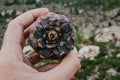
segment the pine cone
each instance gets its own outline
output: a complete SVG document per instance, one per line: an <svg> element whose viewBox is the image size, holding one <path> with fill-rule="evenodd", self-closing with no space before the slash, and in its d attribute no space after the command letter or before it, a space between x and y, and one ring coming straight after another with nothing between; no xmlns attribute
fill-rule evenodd
<svg viewBox="0 0 120 80"><path fill-rule="evenodd" d="M43 57L45 58L54 59L62 58L74 48L75 33L75 29L74 29L73 25L71 25L69 21L66 17L66 16L53 13L49 13L46 15L44 15L40 17L31 25L30 30L29 43L33 49Z"/></svg>

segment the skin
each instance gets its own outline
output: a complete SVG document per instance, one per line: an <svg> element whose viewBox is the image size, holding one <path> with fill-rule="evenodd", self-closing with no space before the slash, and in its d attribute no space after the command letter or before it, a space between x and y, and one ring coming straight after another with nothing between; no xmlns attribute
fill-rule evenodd
<svg viewBox="0 0 120 80"><path fill-rule="evenodd" d="M60 63L50 64L44 66L38 69L38 70L33 68L31 63L30 62L25 56L22 51L24 46L24 43L26 39L29 35L29 26L40 16L48 13L49 12L48 9L44 8L38 8L40 9L36 9L30 10L17 17L10 22L9 22L4 38L2 47L0 51L0 80L70 80L78 69L80 68L80 62L77 56L77 51L75 47ZM36 54L33 50L30 54ZM35 56L32 57L35 58Z"/></svg>

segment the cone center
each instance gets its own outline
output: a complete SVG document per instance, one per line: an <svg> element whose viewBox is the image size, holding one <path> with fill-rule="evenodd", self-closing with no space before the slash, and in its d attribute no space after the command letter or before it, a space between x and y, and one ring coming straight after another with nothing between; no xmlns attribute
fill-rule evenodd
<svg viewBox="0 0 120 80"><path fill-rule="evenodd" d="M54 31L50 31L48 34L48 39L53 41L57 39L58 37L58 36L57 32L53 30Z"/></svg>

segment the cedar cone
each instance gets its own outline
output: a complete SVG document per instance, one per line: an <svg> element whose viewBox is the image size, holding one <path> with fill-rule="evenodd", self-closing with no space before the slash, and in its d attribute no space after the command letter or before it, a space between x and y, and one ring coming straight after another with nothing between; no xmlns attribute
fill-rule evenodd
<svg viewBox="0 0 120 80"><path fill-rule="evenodd" d="M73 26L73 24L72 26L66 16L57 14L50 12L52 13L49 13L45 15L41 16L30 26L30 30L29 43L34 50L41 56L45 58L54 59L62 58L66 56L65 55L69 53L74 47L75 34L75 30Z"/></svg>

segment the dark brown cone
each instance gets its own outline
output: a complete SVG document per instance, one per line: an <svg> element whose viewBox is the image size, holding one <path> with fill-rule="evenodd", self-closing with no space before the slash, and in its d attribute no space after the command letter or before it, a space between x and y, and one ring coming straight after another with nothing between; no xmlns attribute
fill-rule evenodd
<svg viewBox="0 0 120 80"><path fill-rule="evenodd" d="M70 52L70 50L72 50L74 46L75 35L75 31L74 27L70 24L69 20L63 15L61 15L53 13L47 13L49 14L40 17L32 24L30 28L30 32L29 43L36 52L46 58L53 59L57 59L61 57L61 58Z"/></svg>

